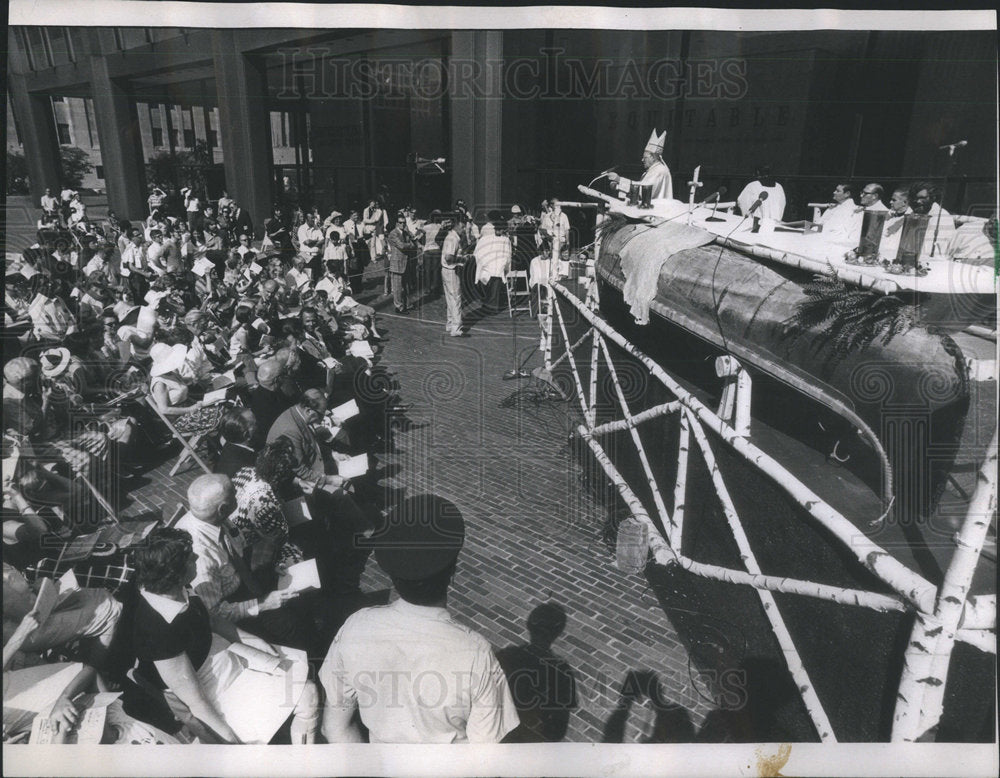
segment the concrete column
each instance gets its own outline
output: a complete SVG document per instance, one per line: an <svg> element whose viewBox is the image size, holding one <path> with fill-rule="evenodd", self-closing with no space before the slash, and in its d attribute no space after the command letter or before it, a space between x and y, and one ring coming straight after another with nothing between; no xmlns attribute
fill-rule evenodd
<svg viewBox="0 0 1000 778"><path fill-rule="evenodd" d="M250 213L257 236L262 235L263 222L271 214L272 196L272 161L267 81L262 62L241 52L237 44L237 33L232 30L214 30L213 35L214 65L216 80L216 91L219 103L220 137L228 192L236 202Z"/></svg>
<svg viewBox="0 0 1000 778"><path fill-rule="evenodd" d="M95 55L92 59L92 87L96 121L104 171L104 178L107 190L108 206L120 216L132 220L139 220L147 215L147 197L142 140L136 105L124 83L110 78L106 58Z"/></svg>
<svg viewBox="0 0 1000 778"><path fill-rule="evenodd" d="M9 91L13 112L19 124L27 167L32 200L36 208L45 188L49 187L57 198L62 186L62 179L58 140L49 96L45 94L28 93L23 75L9 73L8 77Z"/></svg>
<svg viewBox="0 0 1000 778"><path fill-rule="evenodd" d="M452 199L464 198L471 210L478 215L501 205L501 121L502 117L501 70L503 63L503 35L501 31L454 31L451 37L450 73L455 75L449 88L451 131Z"/></svg>

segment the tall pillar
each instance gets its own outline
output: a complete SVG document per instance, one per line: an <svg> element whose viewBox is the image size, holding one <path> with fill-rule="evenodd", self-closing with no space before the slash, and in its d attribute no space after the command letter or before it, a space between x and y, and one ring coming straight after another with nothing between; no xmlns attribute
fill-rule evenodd
<svg viewBox="0 0 1000 778"><path fill-rule="evenodd" d="M500 73L503 63L503 35L501 31L453 31L449 70L455 77L449 88L451 133L452 199L463 198L474 212L479 214L501 205L501 134L502 102Z"/></svg>
<svg viewBox="0 0 1000 778"><path fill-rule="evenodd" d="M57 197L62 187L62 179L58 140L52 110L50 97L46 94L28 93L23 75L8 73L9 92L13 111L19 125L27 167L32 200L36 207L46 188L50 188Z"/></svg>
<svg viewBox="0 0 1000 778"><path fill-rule="evenodd" d="M237 33L232 30L215 30L213 34L214 66L218 101L222 151L228 192L239 205L250 213L256 234L262 236L263 222L271 214L272 194L271 184L273 161L271 146L267 83L262 61L243 54L237 46Z"/></svg>
<svg viewBox="0 0 1000 778"><path fill-rule="evenodd" d="M106 58L95 55L92 59L92 92L109 208L114 210L119 216L131 220L140 220L147 215L147 196L142 141L136 105L124 83L110 78Z"/></svg>

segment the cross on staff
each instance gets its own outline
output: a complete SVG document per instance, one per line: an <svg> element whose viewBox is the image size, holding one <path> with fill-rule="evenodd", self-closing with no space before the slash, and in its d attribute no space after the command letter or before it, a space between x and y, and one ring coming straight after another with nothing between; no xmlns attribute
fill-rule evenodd
<svg viewBox="0 0 1000 778"><path fill-rule="evenodd" d="M688 182L689 190L689 199L687 219L687 223L691 224L691 217L694 207L695 197L697 189L703 186L703 182L699 181L700 173L700 165L695 168L693 175L693 180Z"/></svg>

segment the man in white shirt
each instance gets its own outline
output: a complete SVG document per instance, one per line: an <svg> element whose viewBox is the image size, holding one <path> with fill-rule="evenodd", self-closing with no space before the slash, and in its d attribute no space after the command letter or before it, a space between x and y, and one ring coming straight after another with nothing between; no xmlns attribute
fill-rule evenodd
<svg viewBox="0 0 1000 778"><path fill-rule="evenodd" d="M228 208L236 203L229 197L227 190L223 190L217 204L219 212L230 209Z"/></svg>
<svg viewBox="0 0 1000 778"><path fill-rule="evenodd" d="M442 226L442 232L447 230L442 246L440 259L442 284L445 296L447 313L446 330L453 337L462 336L461 272L464 265L462 261L462 242L458 222Z"/></svg>
<svg viewBox="0 0 1000 778"><path fill-rule="evenodd" d="M312 275L305 267L306 259L301 253L292 258L293 265L286 275L284 280L287 289L295 292L300 295L304 290L308 289L312 282Z"/></svg>
<svg viewBox="0 0 1000 778"><path fill-rule="evenodd" d="M316 217L310 213L305 216L305 221L298 229L297 234L299 245L299 254L305 258L306 265L318 276L321 272L318 259L324 242L323 232L316 224Z"/></svg>
<svg viewBox="0 0 1000 778"><path fill-rule="evenodd" d="M887 207L882 201L884 194L884 188L880 185L876 183L868 183L862 190L859 198L860 206L863 210L878 211L889 211Z"/></svg>
<svg viewBox="0 0 1000 778"><path fill-rule="evenodd" d="M120 264L120 275L127 277L129 285L132 290L134 299L140 301L144 299L149 287L149 282L147 277L148 267L143 240L143 234L139 229L134 229L131 234L131 241L121 253Z"/></svg>
<svg viewBox="0 0 1000 778"><path fill-rule="evenodd" d="M879 251L880 257L892 261L896 260L905 215L910 213L908 190L906 187L898 187L893 191L889 205L889 214L884 229Z"/></svg>
<svg viewBox="0 0 1000 778"><path fill-rule="evenodd" d="M68 224L70 216L70 205L73 195L77 194L75 190L71 189L67 184L60 194L60 208L61 214L66 223Z"/></svg>
<svg viewBox="0 0 1000 778"><path fill-rule="evenodd" d="M218 474L199 476L189 487L187 493L189 510L174 526L191 534L196 562L196 575L190 586L202 600L211 616L231 622L270 642L309 650L315 648L313 630L291 601L298 593L277 589L266 593L254 578L246 557L248 550L238 529L227 520L237 506L235 490L229 477Z"/></svg>
<svg viewBox="0 0 1000 778"><path fill-rule="evenodd" d="M57 199L53 196L50 188L46 188L45 193L41 198L40 203L43 213L48 215L57 216L59 204Z"/></svg>
<svg viewBox="0 0 1000 778"><path fill-rule="evenodd" d="M768 218L774 221L782 221L786 204L786 197L782 185L776 182L768 166L761 166L754 171L756 178L745 186L737 198L737 203L742 214L747 215L750 209L762 192L766 192L768 196L754 213L762 218Z"/></svg>
<svg viewBox="0 0 1000 778"><path fill-rule="evenodd" d="M399 599L389 605L362 609L348 619L332 644L320 671L320 680L327 692L322 731L329 743L362 741L361 732L352 719L357 710L372 743L498 743L520 723L505 677L488 641L475 631L454 621L446 609L447 595L464 539L465 524L455 505L439 497L425 494L405 499L373 537L376 560L392 580Z"/></svg>
<svg viewBox="0 0 1000 778"><path fill-rule="evenodd" d="M570 229L567 215L561 209L561 204L557 198L550 198L548 210L543 213L540 221L539 232L551 245L553 258L558 259L561 255L561 251L565 246Z"/></svg>
<svg viewBox="0 0 1000 778"><path fill-rule="evenodd" d="M81 223L86 220L86 206L80 198L78 193L74 192L69 203L70 214L69 221L70 226Z"/></svg>
<svg viewBox="0 0 1000 778"><path fill-rule="evenodd" d="M853 189L850 183L845 182L837 184L833 193L833 205L826 210L820 217L818 223L822 225L822 234L825 240L841 243L856 245L860 232L863 217L853 199Z"/></svg>
<svg viewBox="0 0 1000 778"><path fill-rule="evenodd" d="M202 206L201 201L197 194L187 187L181 190L185 197L184 204L187 217L188 227L192 232L202 228Z"/></svg>
<svg viewBox="0 0 1000 778"><path fill-rule="evenodd" d="M164 259L165 249L162 233L159 229L153 229L150 232L151 243L146 247L146 259L149 267L158 275L163 275L166 271L166 267Z"/></svg>

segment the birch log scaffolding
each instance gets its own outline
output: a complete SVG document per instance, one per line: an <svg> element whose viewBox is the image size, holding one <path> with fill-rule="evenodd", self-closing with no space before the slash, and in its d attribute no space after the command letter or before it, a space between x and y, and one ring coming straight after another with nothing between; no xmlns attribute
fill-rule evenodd
<svg viewBox="0 0 1000 778"><path fill-rule="evenodd" d="M756 588L792 675L822 741L835 741L834 733L776 606L772 592L795 594L886 612L917 611L912 638L906 654L892 733L893 740L916 740L935 727L942 716L945 680L955 639L965 641L984 651L996 653L995 596L969 597L969 589L997 503L997 437L993 438L979 476L979 482L956 542L958 547L940 590L858 532L854 525L682 387L671 376L594 313L595 294L582 303L560 283L550 282L547 345L552 348L551 328L555 317L567 348L554 364L546 353L547 369L568 359L585 423L576 428L633 516L648 528L649 550L658 564L679 566L695 575ZM705 428L713 430L729 447L775 481L799 505L854 553L858 560L898 593L884 594L764 574L758 566L718 467ZM695 561L683 555L682 542L691 437L701 451L747 571L735 570ZM673 512L666 509L637 428L642 422L679 412L678 464L674 488ZM644 366L677 398L632 415L606 340L610 339ZM628 430L650 488L659 521L658 526L598 441L599 436ZM600 349L624 419L595 424ZM587 332L570 346L565 320L554 298L557 291L591 325ZM589 400L573 353L588 335L593 336Z"/></svg>
<svg viewBox="0 0 1000 778"><path fill-rule="evenodd" d="M561 284L555 283L554 287L587 321L594 328L640 362L691 412L698 422L716 433L737 453L770 478L818 522L835 536L867 568L920 610L928 612L933 610L936 593L934 585L890 555L887 551L866 537L846 518L802 483L783 466L752 443L740 436L711 410L687 391L657 364L586 307ZM571 360L582 403L586 411L579 377L575 372L575 362ZM560 324L565 342L569 342L561 317Z"/></svg>
<svg viewBox="0 0 1000 778"><path fill-rule="evenodd" d="M997 435L995 431L979 474L977 486L957 538L957 547L942 584L934 613L918 613L904 658L904 665L899 687L892 736L892 741L914 741L925 735L939 723L943 710L944 689L952 651L971 583L991 521L997 506Z"/></svg>

